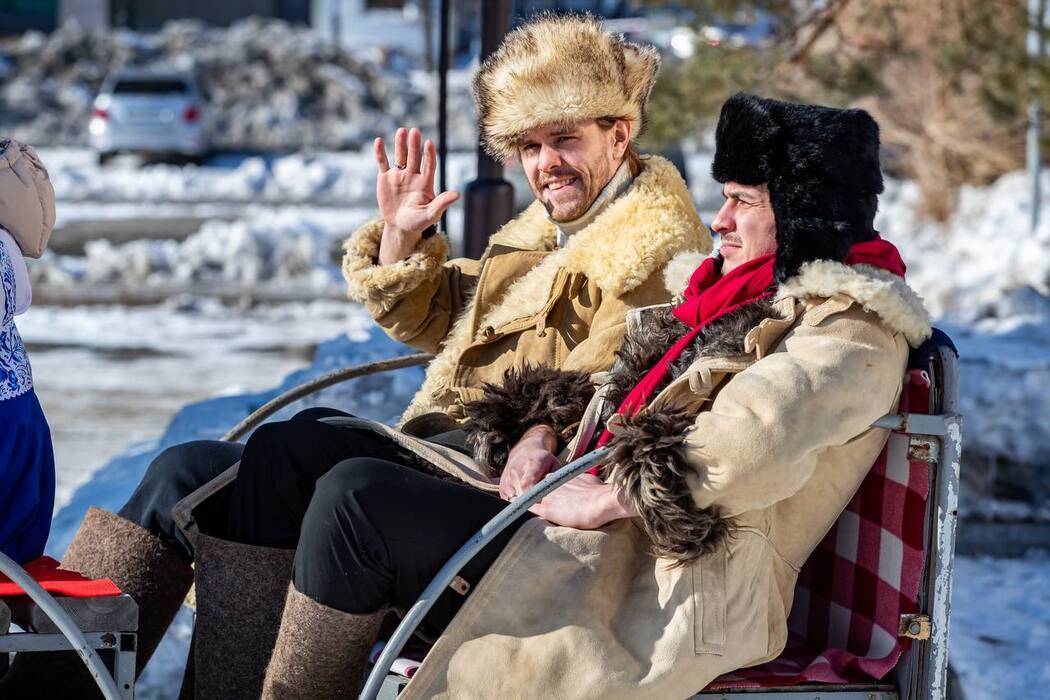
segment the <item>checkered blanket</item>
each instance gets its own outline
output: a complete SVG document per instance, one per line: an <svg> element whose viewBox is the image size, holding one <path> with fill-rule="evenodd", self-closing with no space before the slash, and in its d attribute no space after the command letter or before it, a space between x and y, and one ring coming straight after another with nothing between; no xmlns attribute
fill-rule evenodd
<svg viewBox="0 0 1050 700"><path fill-rule="evenodd" d="M709 686L708 690L779 687L815 682L838 683L862 682L885 677L908 647L911 641L898 635L901 614L918 613L918 595L924 560L924 518L929 486L929 466L924 462L908 460L908 435L893 434L850 503L800 571L789 621L789 641L780 659L721 676ZM911 370L906 376L900 412L928 413L930 381L923 371ZM392 668L395 673L410 678L422 663L426 648L408 649ZM382 641L372 650L373 663L383 648Z"/></svg>
<svg viewBox="0 0 1050 700"><path fill-rule="evenodd" d="M900 615L918 613L918 596L924 560L924 517L929 488L929 464L908 460L908 436L894 433L844 512L801 569L789 621L789 641L780 659L719 677L708 689L763 688L815 682L842 683L884 678L907 649L911 640L899 636ZM914 369L907 374L900 411L927 414L931 384L925 373Z"/></svg>

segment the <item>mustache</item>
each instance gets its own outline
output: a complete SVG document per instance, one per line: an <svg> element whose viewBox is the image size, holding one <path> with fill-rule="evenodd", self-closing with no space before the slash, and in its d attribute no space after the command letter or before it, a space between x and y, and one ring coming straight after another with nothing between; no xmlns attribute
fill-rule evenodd
<svg viewBox="0 0 1050 700"><path fill-rule="evenodd" d="M541 189L551 182L569 177L578 177L578 173L575 169L563 167L549 174L545 174L542 178L537 181L537 186Z"/></svg>
<svg viewBox="0 0 1050 700"><path fill-rule="evenodd" d="M724 234L720 236L722 244L728 243L739 246L743 243L740 238L732 234Z"/></svg>

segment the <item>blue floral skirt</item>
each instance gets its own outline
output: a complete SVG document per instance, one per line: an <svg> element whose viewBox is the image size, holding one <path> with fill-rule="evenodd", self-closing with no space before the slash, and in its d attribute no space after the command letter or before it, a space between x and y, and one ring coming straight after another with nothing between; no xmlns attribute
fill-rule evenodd
<svg viewBox="0 0 1050 700"><path fill-rule="evenodd" d="M0 402L0 551L22 564L38 557L43 553L50 529L55 493L55 462L49 427L34 390L30 390L22 395Z"/></svg>

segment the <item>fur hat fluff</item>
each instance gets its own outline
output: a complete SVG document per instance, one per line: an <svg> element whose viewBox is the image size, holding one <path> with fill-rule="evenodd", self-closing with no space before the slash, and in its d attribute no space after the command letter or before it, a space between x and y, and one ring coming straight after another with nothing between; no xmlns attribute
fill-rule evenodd
<svg viewBox="0 0 1050 700"><path fill-rule="evenodd" d="M842 262L853 244L874 237L872 224L877 207L877 196L884 189L879 160L879 132L877 124L866 111L797 104L738 93L723 104L716 132L716 149L711 173L718 182L734 181L750 185L767 183L777 227L776 279L781 282L797 274L803 263L820 258Z"/></svg>
<svg viewBox="0 0 1050 700"><path fill-rule="evenodd" d="M604 117L628 118L633 124L632 137L639 137L646 124L646 107L660 63L657 49L627 42L622 35L604 31L596 18L590 15L564 15L542 14L509 33L499 48L483 62L473 82L482 140L487 150L499 160L516 155L519 138L525 133L540 126Z"/></svg>

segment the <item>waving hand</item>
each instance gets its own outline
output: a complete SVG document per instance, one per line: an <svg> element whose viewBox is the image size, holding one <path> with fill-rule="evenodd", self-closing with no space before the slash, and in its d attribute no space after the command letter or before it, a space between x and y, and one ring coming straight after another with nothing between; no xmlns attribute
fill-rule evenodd
<svg viewBox="0 0 1050 700"><path fill-rule="evenodd" d="M380 264L390 264L408 257L415 248L424 230L438 222L446 209L460 197L458 192L450 191L435 195L434 184L437 158L435 145L429 140L421 145L421 132L415 128L408 130L400 127L394 136L394 165L390 166L383 138L376 138L374 145L376 162L378 167L377 186L377 198L381 216L385 225L379 256Z"/></svg>

